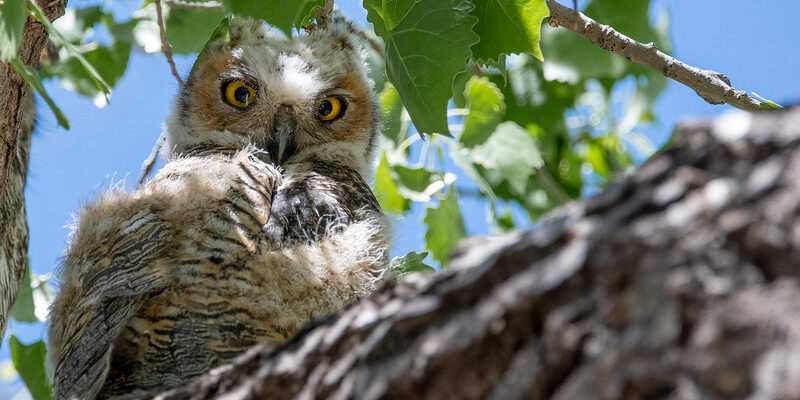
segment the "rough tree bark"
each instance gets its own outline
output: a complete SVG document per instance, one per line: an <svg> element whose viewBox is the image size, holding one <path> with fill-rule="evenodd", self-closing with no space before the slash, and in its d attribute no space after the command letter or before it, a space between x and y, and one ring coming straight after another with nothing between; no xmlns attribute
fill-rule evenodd
<svg viewBox="0 0 800 400"><path fill-rule="evenodd" d="M800 398L800 132L800 108L785 112L725 117L713 123L703 122L680 125L670 148L596 196L567 206L547 217L536 229L497 237L472 238L459 245L450 269L434 275L414 276L400 283L390 283L339 315L315 324L281 347L258 346L229 365L213 370L187 386L157 395L159 399L410 398L583 399L679 398L683 399Z"/></svg>
<svg viewBox="0 0 800 400"><path fill-rule="evenodd" d="M24 192L34 115L33 98L32 90L8 63L0 62L0 338L3 335L11 307L14 302L27 265L28 231L25 209ZM27 18L19 53L22 63L36 67L48 37L44 26L32 17ZM52 20L64 14L67 0L57 0L40 5L48 18Z"/></svg>

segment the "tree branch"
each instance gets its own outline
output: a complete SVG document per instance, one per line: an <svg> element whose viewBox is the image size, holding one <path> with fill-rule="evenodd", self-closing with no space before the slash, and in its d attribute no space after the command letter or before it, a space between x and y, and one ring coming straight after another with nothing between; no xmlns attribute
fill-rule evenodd
<svg viewBox="0 0 800 400"><path fill-rule="evenodd" d="M162 0L165 4L172 8L195 9L219 9L223 8L222 3L216 1L198 2L190 2L178 0Z"/></svg>
<svg viewBox="0 0 800 400"><path fill-rule="evenodd" d="M14 301L27 264L28 233L24 199L24 190L33 120L35 107L31 90L25 82L8 63L0 63L0 337L4 331L10 308ZM44 26L34 18L29 16L25 25L18 55L25 65L38 66L40 56L47 43L47 32ZM66 0L50 2L42 6L46 18L53 20L65 13Z"/></svg>
<svg viewBox="0 0 800 400"><path fill-rule="evenodd" d="M0 63L0 195L5 193L8 177L8 173L12 162L15 157L17 146L17 133L22 119L21 106L24 97L29 88L20 77L8 63ZM45 27L33 18L28 17L24 30L19 52L19 56L24 65L37 66L39 62L39 56L47 41L47 33ZM42 7L46 17L52 20L64 14L66 0L50 2Z"/></svg>
<svg viewBox="0 0 800 400"><path fill-rule="evenodd" d="M599 47L660 72L666 76L684 84L694 90L702 98L710 104L727 104L746 111L756 111L766 108L773 108L760 101L753 98L743 91L733 88L728 78L724 75L715 71L699 69L682 62L657 50L653 43L642 44L618 32L611 27L597 22L581 13L566 7L553 0L545 0L550 11L549 24L554 27L564 27L586 38Z"/></svg>
<svg viewBox="0 0 800 400"><path fill-rule="evenodd" d="M183 86L184 82L177 71L172 55L171 47L168 41L165 27L162 14L161 0L154 0L157 16L157 22L159 27L162 49L171 69L172 74L176 79L179 85Z"/></svg>

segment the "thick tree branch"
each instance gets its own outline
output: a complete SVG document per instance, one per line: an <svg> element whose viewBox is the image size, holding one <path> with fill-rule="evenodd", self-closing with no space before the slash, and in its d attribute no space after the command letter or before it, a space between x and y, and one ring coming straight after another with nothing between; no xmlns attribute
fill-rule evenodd
<svg viewBox="0 0 800 400"><path fill-rule="evenodd" d="M27 265L28 231L24 197L24 191L34 114L34 101L32 90L8 63L0 63L0 337L3 334L11 306L14 302ZM33 66L38 66L40 56L47 43L47 33L45 27L31 16L27 18L18 55L23 63ZM66 0L49 2L42 7L46 17L52 20L64 14Z"/></svg>
<svg viewBox="0 0 800 400"><path fill-rule="evenodd" d="M410 276L408 280L387 285L339 315L308 328L283 346L259 345L230 364L214 370L187 385L155 396L159 399L287 399L291 398L424 399L457 399L795 398L800 384L800 307L800 236L800 109L785 112L727 117L712 123L683 124L675 135L674 146L597 196L569 205L544 219L535 230L490 238L472 238L460 244L449 269L434 275Z"/></svg>
<svg viewBox="0 0 800 400"><path fill-rule="evenodd" d="M618 32L612 27L601 24L586 16L562 5L553 0L545 0L550 11L549 24L554 27L562 26L584 37L601 48L624 57L629 61L636 62L662 73L667 77L682 83L691 88L702 98L710 104L727 104L740 109L750 111L759 111L768 105L750 96L746 92L733 88L728 78L724 75L714 71L701 69L691 66L657 50L656 46L652 43L642 44Z"/></svg>
<svg viewBox="0 0 800 400"><path fill-rule="evenodd" d="M15 157L17 145L17 134L22 118L21 107L25 94L29 89L22 79L8 63L0 63L0 195L5 193L9 169ZM47 41L47 33L44 26L33 18L28 17L24 30L22 41L19 52L19 56L24 65L38 66L40 55ZM64 14L67 0L49 2L41 6L47 18L52 20Z"/></svg>

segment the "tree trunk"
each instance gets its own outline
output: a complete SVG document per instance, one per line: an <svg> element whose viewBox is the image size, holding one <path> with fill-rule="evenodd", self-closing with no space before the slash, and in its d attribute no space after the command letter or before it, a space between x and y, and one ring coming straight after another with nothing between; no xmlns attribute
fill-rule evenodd
<svg viewBox="0 0 800 400"><path fill-rule="evenodd" d="M14 302L27 265L28 229L25 211L24 190L35 110L32 90L8 63L0 63L0 338L3 335L11 307ZM32 17L27 18L19 53L20 60L27 65L38 66L40 55L47 41L47 34L44 26ZM64 14L66 4L66 0L59 0L40 5L48 18L52 20Z"/></svg>
<svg viewBox="0 0 800 400"><path fill-rule="evenodd" d="M671 147L632 174L611 185L599 195L564 207L544 219L535 230L496 237L471 238L460 244L449 269L434 275L413 276L399 283L387 282L380 290L338 315L316 323L282 346L259 345L229 365L215 369L189 385L160 394L160 399L265 399L307 398L586 399L684 398L689 399L800 398L800 222L800 108L785 112L723 118L713 123L685 124L678 128Z"/></svg>

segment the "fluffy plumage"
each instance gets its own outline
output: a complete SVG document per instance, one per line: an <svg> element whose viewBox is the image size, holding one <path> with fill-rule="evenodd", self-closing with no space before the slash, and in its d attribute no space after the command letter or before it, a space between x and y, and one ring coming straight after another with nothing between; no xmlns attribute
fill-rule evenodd
<svg viewBox="0 0 800 400"><path fill-rule="evenodd" d="M82 209L61 273L61 291L52 309L49 335L56 399L108 397L135 390L178 385L236 356L257 342L285 340L309 320L336 311L370 292L388 260L389 235L387 222L367 184L378 125L375 107L361 52L347 23L334 23L292 40L263 31L260 24L246 20L233 20L230 42L216 41L199 58L168 117L164 155L170 160L152 180L135 192L109 192ZM333 97L347 102L342 115L330 121L322 120L320 102ZM256 93L239 91L232 101L225 86L234 81L242 81Z"/></svg>

